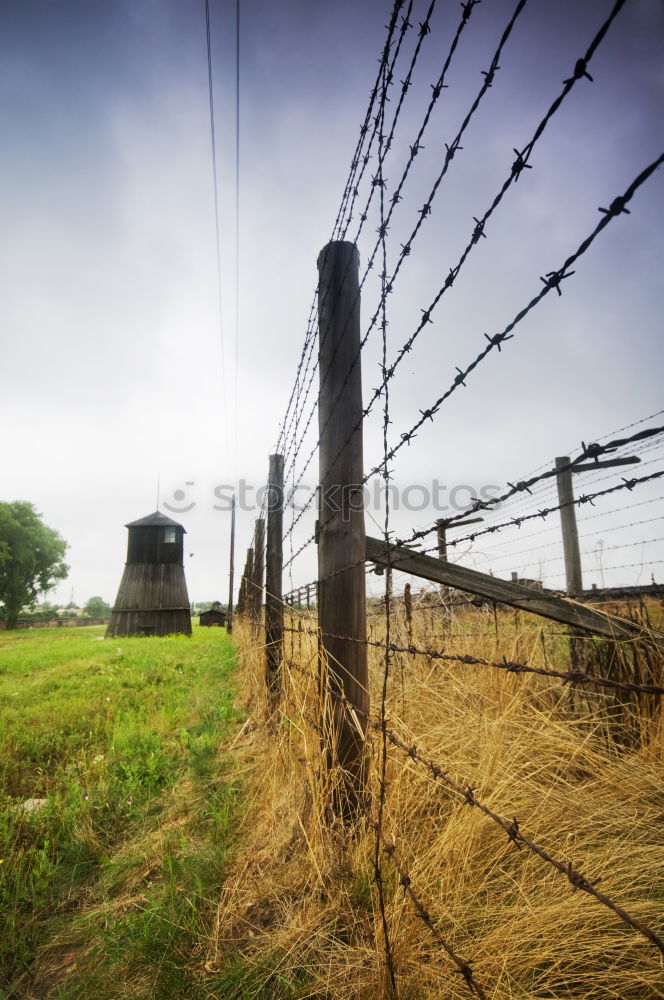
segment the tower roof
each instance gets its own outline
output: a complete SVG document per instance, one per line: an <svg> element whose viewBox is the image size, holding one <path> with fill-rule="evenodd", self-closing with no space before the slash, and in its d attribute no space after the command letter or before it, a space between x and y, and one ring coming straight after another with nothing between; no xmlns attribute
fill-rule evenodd
<svg viewBox="0 0 664 1000"><path fill-rule="evenodd" d="M186 533L186 529L179 523L158 511L155 512L142 518L126 524L125 527L151 526L164 527L168 526L173 527L177 527Z"/></svg>

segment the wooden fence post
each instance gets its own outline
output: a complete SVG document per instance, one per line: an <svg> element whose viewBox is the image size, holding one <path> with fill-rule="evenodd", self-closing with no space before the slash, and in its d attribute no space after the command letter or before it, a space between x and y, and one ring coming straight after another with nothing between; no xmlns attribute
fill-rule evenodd
<svg viewBox="0 0 664 1000"><path fill-rule="evenodd" d="M229 634L232 633L233 615L233 598L234 576L234 558L235 536L235 518L236 514L235 499L235 494L233 494L231 504L231 525L230 548L229 583L229 593L227 615L227 630Z"/></svg>
<svg viewBox="0 0 664 1000"><path fill-rule="evenodd" d="M364 736L370 710L366 638L365 535L363 500L363 451L360 346L359 253L353 243L339 241L329 243L318 256L319 286L319 457L318 596L321 637L320 674L326 671L332 698L332 710L323 722L333 744L327 765L338 763L345 774L336 805L345 818L352 819L365 798L367 761ZM353 720L346 703L358 710Z"/></svg>
<svg viewBox="0 0 664 1000"><path fill-rule="evenodd" d="M556 476L557 482L559 503L568 505L560 509L563 543L563 548L566 579L567 595L576 599L583 595L581 560L574 502L574 494L572 476L572 471L568 469L564 471L558 471ZM561 470L570 464L570 459L567 455L555 458L555 470Z"/></svg>
<svg viewBox="0 0 664 1000"><path fill-rule="evenodd" d="M245 566L241 581L239 592L237 608L237 614L242 615L249 612L251 607L250 598L250 582L253 576L253 548L250 547L247 551Z"/></svg>
<svg viewBox="0 0 664 1000"><path fill-rule="evenodd" d="M437 527L437 532L438 554L439 559L446 561L447 559L446 525L446 519L438 519L436 523Z"/></svg>
<svg viewBox="0 0 664 1000"><path fill-rule="evenodd" d="M255 523L253 555L253 571L251 581L251 589L249 607L254 624L257 628L260 622L263 600L264 567L265 559L265 522L263 518L257 518Z"/></svg>
<svg viewBox="0 0 664 1000"><path fill-rule="evenodd" d="M279 454L270 455L269 464L267 510L266 604L266 679L269 699L273 707L278 699L280 688L280 669L283 652L283 640L284 618L282 596L283 534L283 508L284 492L283 488L284 456Z"/></svg>

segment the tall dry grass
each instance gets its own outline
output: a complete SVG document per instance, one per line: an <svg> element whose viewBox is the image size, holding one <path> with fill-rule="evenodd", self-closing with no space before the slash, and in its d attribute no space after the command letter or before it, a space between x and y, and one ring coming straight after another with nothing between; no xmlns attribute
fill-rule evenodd
<svg viewBox="0 0 664 1000"><path fill-rule="evenodd" d="M556 858L571 863L632 915L661 934L664 929L664 731L657 698L623 698L616 720L616 696L571 690L548 678L397 653L391 657L386 713L393 731L461 783L477 789L476 796L509 821L518 816L521 830ZM317 725L320 714L314 613L292 613L287 625L304 631L287 633L281 707L270 720L266 710L263 651L249 623L237 622L236 639L241 656L242 699L248 720L234 747L242 762L249 799L240 849L223 887L208 958L210 972L240 957L253 968L267 996L376 1000L389 995L373 862L375 832L365 820L351 831L329 814L329 780ZM654 945L528 850L517 850L500 828L445 787L400 749L389 748L383 834L441 934L472 969L488 998L643 1000L664 996L662 956ZM390 627L394 642L567 668L567 639L529 616L475 609L458 612L416 606L408 623L400 601ZM469 997L468 985L414 909L388 856L381 851L381 870L398 995L403 1000ZM369 649L373 713L378 711L384 664L383 650ZM381 733L370 730L367 738L374 809L377 800ZM369 617L370 637L384 636L385 618L379 610ZM662 657L650 667L662 673ZM584 656L601 655L586 646Z"/></svg>

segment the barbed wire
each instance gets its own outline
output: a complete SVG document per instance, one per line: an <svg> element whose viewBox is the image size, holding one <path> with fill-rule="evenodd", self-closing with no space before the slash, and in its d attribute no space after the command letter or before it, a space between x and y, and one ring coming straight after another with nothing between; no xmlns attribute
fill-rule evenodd
<svg viewBox="0 0 664 1000"><path fill-rule="evenodd" d="M447 548L456 546L466 541L474 542L476 538L502 531L508 527L519 527L523 524L538 518L544 519L554 513L570 506L580 506L590 503L592 506L595 499L625 490L631 491L638 485L658 479L664 476L664 471L659 471L648 475L640 477L634 477L628 480L623 478L622 482L613 487L608 488L588 494L584 494L569 501L539 510L530 514L518 516L499 523L493 524L483 529L476 530L469 534L456 539L447 540ZM295 551L286 565L293 562L315 539L314 535L309 538ZM412 553L416 555L437 551L437 545ZM407 545L413 541L412 537L406 540L396 539L396 545Z"/></svg>
<svg viewBox="0 0 664 1000"><path fill-rule="evenodd" d="M491 87L502 51L527 0L519 0L511 19L504 31L489 70L484 73L484 83L471 107L454 139L446 147L447 151L442 168L422 210L418 213L420 217L407 242L403 245L395 267L386 285L385 291L362 339L358 351L352 360L345 381L339 391L338 400L343 390L343 386L352 372L371 333L378 321L383 304L384 297L393 291L394 283L405 260L411 253L413 241L415 240L425 218L430 215L432 204L441 182L447 171L456 151L460 148L460 141L464 133L487 91ZM368 261L364 274L359 283L358 296L360 295L367 277L373 266L380 244L380 234ZM320 434L325 430L324 426L320 431L318 440L310 452L300 474L300 480L308 468L320 444ZM363 412L366 417L381 394L376 391L369 405ZM472 8L462 4L464 11L461 24L465 24ZM413 158L412 149L418 146L422 134L418 133L419 137L411 147L411 155L407 167L408 172ZM306 433L316 411L314 406L310 413L303 433ZM434 86L434 94L436 101L443 89L442 84ZM390 214L397 202L393 194ZM332 467L338 457L332 460ZM300 520L296 517L295 524ZM466 16L466 9L470 10ZM341 334L343 338L344 326Z"/></svg>
<svg viewBox="0 0 664 1000"><path fill-rule="evenodd" d="M368 132L374 106L390 50L392 37L404 0L395 0L390 20L387 29L388 34L384 44L375 83L370 95L369 102L352 159L348 176L332 232L332 241L342 223L349 194L353 187L360 160L364 160L362 152ZM301 368L308 343L317 331L314 325L317 308L315 293L305 335L305 344L302 351L296 374L296 380L286 409L286 413L282 423L282 429L279 434L275 451L283 454L283 432L296 395ZM375 130L370 139L369 150L375 136Z"/></svg>
<svg viewBox="0 0 664 1000"><path fill-rule="evenodd" d="M508 841L520 850L521 844L548 864L567 877L573 888L586 892L612 911L623 921L650 941L664 954L664 941L648 926L630 915L627 911L608 896L596 888L599 879L592 881L574 868L571 862L564 863L553 856L529 837L524 834L516 817L511 822L498 814L477 797L478 787L468 783L460 783L453 779L442 767L420 754L417 746L407 744L390 729L388 733L388 740L396 747L404 752L408 758L419 764L427 770L434 781L438 781L462 798L469 806L476 808L504 830L508 837ZM376 729L381 725L377 720L371 724Z"/></svg>
<svg viewBox="0 0 664 1000"><path fill-rule="evenodd" d="M559 538L549 542L535 545L520 549L512 550L501 555L494 556L492 561L497 562L513 558L519 555L525 555L537 551L541 551L561 544ZM604 535L617 530L625 530L629 528L662 520L661 516L624 524L617 525L582 534L584 539L597 535ZM628 545L645 544L643 540L639 542L626 543L610 547L609 552ZM546 531L554 531L558 530L557 526L553 526ZM587 550L583 555L592 554L595 550ZM648 541L655 541L654 538ZM490 552L492 547L488 547Z"/></svg>
<svg viewBox="0 0 664 1000"><path fill-rule="evenodd" d="M379 168L382 172L384 160L391 147L394 134L409 84L411 75L418 58L423 40L429 33L429 22L433 13L437 0L431 0L430 6L418 33L418 39L408 75L402 83L399 99L388 138L386 143L383 132L384 124L384 113L379 127L379 115L375 117L371 143L378 136L381 149L379 153ZM413 4L411 0L406 14L403 18L399 38L387 77L387 87L392 84L396 65L402 44L407 32L412 26L410 20ZM339 238L343 240L346 238L348 228L352 220L355 202L359 196L361 182L370 160L368 156L363 159L361 171L352 191L352 199L347 219ZM368 200L360 219L360 223L354 242L358 239L366 221L376 185L371 183Z"/></svg>
<svg viewBox="0 0 664 1000"><path fill-rule="evenodd" d="M396 975L393 950L388 925L380 855L386 795L387 741L383 735L378 768L379 772L379 786L373 864L385 953L386 965L389 977L391 995L396 998ZM386 80L382 95L379 140L379 160L376 178L379 195L380 223L380 242L382 253L381 286L384 291L387 278L387 258L383 164L385 149L383 130L387 87ZM380 710L382 722L386 721L386 705L390 666L390 653L386 646L384 658ZM387 634L389 639L391 623L390 575L388 566L385 588L385 617ZM383 429L383 445L385 454L388 446L389 406L389 393L385 393L384 402ZM382 353L385 360L387 350L387 329L386 298L383 294L382 323ZM389 497L386 496L384 535L388 540L390 518ZM387 487L388 472L386 468L385 481Z"/></svg>
<svg viewBox="0 0 664 1000"><path fill-rule="evenodd" d="M598 443L582 444L582 450L576 458L559 467L551 468L528 479L520 480L513 483L508 482L508 489L500 495L486 499L477 500L462 512L445 519L446 527L453 526L455 522L463 520L474 513L488 511L504 503L516 495L526 493L531 494L533 485L548 480L555 480L560 475L573 470L585 461L598 462L601 456L612 453L627 445L637 441L645 440L664 433L664 426L647 429L636 433L629 438L614 439L603 445ZM423 538L437 530L437 525L414 532L409 538L409 542Z"/></svg>
<svg viewBox="0 0 664 1000"><path fill-rule="evenodd" d="M371 95L369 109L360 130L360 138L353 161L355 168L349 177L345 193L345 205L342 201L343 212L333 230L332 239L338 238L343 239L351 218L358 188L370 159L371 149L378 133L378 121L381 116L381 111L374 117L374 123L366 153L362 154L363 141L369 131L369 124L372 119L372 110L379 93L387 90L392 83L395 67L404 38L411 25L409 20L413 5L411 0L406 15L402 20L399 36L394 56L388 66L389 55L393 44L392 40L398 19L404 0L396 0L389 23L386 27L388 33L379 64L379 68ZM349 197L351 199L347 222L343 223ZM360 167L359 177L354 177Z"/></svg>
<svg viewBox="0 0 664 1000"><path fill-rule="evenodd" d="M461 386L465 386L465 380L495 347L501 351L501 345L514 337L512 330L553 290L562 295L559 284L571 274L569 269L588 249L613 218L628 211L625 207L638 189L664 161L663 154L642 171L629 186L623 195L613 199L608 210L600 208L602 217L595 228L567 258L559 269L551 271L541 278L544 286L502 331L491 336L485 333L487 345L464 370L457 368L457 375L449 389L428 408L420 411L420 417L409 431L401 434L401 440L389 451L388 460L392 460L401 448L412 441L420 427L428 420L432 420L445 401ZM331 462L332 468L362 421L366 418L389 381L393 378L399 364L421 331L431 320L431 312L446 290L452 286L460 268L472 249L485 234L481 225L477 223L472 237L456 267L451 270L429 308L422 310L422 318L416 330L399 352L397 359L383 375L381 383L374 391L358 422ZM618 0L611 15L594 40L593 45L605 34L611 21L626 0ZM516 160L509 177L503 186L505 192L526 164L517 165ZM372 475L380 474L382 463L378 463L364 478L364 484ZM310 497L291 526L292 531L311 502ZM306 471L318 446L318 441L310 454L301 473ZM350 370L357 361L368 336L368 332L363 339ZM396 272L396 268L386 287L390 292ZM529 156L535 141L534 137L527 146ZM493 210L492 206L483 217L485 222ZM550 108L544 120L548 122L552 113ZM571 89L566 81L564 94ZM540 122L536 135L542 131ZM372 325L378 316L374 313Z"/></svg>
<svg viewBox="0 0 664 1000"><path fill-rule="evenodd" d="M390 743L405 754L407 758L423 767L434 782L442 784L472 808L476 808L505 832L509 842L519 849L523 846L566 877L574 889L586 892L652 943L664 954L664 942L652 928L632 916L609 896L597 889L598 878L592 881L575 868L571 861L565 862L559 860L524 833L516 816L510 821L497 813L476 795L480 786L467 781L461 782L451 777L449 771L422 754L417 745L407 743L380 719L375 719L352 704L341 694L339 698L346 710L366 718L370 728L377 732L382 732ZM654 693L663 694L664 689L659 688ZM505 664L503 669L509 669L509 665Z"/></svg>
<svg viewBox="0 0 664 1000"><path fill-rule="evenodd" d="M341 226L347 199L352 191L352 198L348 223L352 214L353 205L358 192L358 188L371 157L370 152L378 131L378 114L374 120L374 125L366 152L362 155L362 147L369 130L371 115L378 91L379 83L382 78L392 42L392 37L400 9L403 5L404 0L398 0L393 9L392 19L387 27L388 35L380 62L380 67L371 97L368 111L364 121L344 194L331 239L334 240L337 229ZM302 443L310 422L308 421L301 439L295 437L301 416L311 391L313 380L318 369L318 363L316 359L304 392L304 397L294 433L294 441L296 445L292 462L296 463ZM414 0L410 0L408 11L403 19L395 52L387 73L388 87L392 81L395 67L403 40L408 29L412 26L409 20ZM290 471L289 457L290 447L285 455L286 479ZM305 379L311 360L311 350L305 369ZM316 294L311 314L316 314ZM361 161L359 178L354 177ZM432 9L437 1L433 0ZM312 346L315 341L311 338ZM296 407L300 404L298 399Z"/></svg>
<svg viewBox="0 0 664 1000"><path fill-rule="evenodd" d="M447 542L448 547L454 547L468 540L473 541L478 537L500 531L507 527L519 527L523 524L538 518L544 519L557 511L573 506L581 506L588 503L592 505L595 499L625 490L631 491L638 485L658 479L664 476L664 469L655 473L640 477L634 477L628 480L623 478L621 483L609 488L580 496L568 501L524 515L475 531L471 534ZM436 547L431 547L422 551L424 552L435 551ZM396 544L405 544L400 542Z"/></svg>
<svg viewBox="0 0 664 1000"><path fill-rule="evenodd" d="M620 549L642 545L650 544L664 540L661 536L660 538L642 540L616 545L604 550L598 549L585 550L580 552L580 556L584 557L596 555L607 555ZM530 562L521 564L520 567L523 570L540 564L542 560L534 560ZM564 556L547 557L547 562L560 562L564 560ZM646 562L642 565L650 565L655 563L650 562ZM607 570L611 567L602 567L603 570ZM613 567L614 568L624 568L622 567Z"/></svg>
<svg viewBox="0 0 664 1000"><path fill-rule="evenodd" d="M428 420L432 420L444 402L461 386L466 387L465 381L478 366L494 349L498 349L515 335L511 333L518 325L553 289L561 296L560 284L575 273L569 269L589 248L597 237L613 219L628 211L625 207L639 188L655 171L664 161L664 154L652 162L635 178L622 195L618 196L612 200L608 209L600 208L602 217L594 229L582 242L575 251L568 256L560 267L539 278L544 287L517 314L503 330L491 336L484 334L488 345L463 369L457 368L457 375L449 388L429 407L420 413L420 417L408 431L402 434L399 442L393 446L388 455L390 461L404 446L412 441L420 427ZM380 472L380 464L369 472L369 476Z"/></svg>
<svg viewBox="0 0 664 1000"><path fill-rule="evenodd" d="M616 569L635 568L642 568L648 566L664 564L664 560L643 560L638 562L627 564L622 564L596 567L596 568L590 572L597 572L606 573ZM562 574L555 574L554 577L562 576Z"/></svg>
<svg viewBox="0 0 664 1000"><path fill-rule="evenodd" d="M423 657L433 660L458 663L473 666L485 666L515 674L531 674L558 679L565 685L572 684L650 695L664 695L664 686L652 684L643 684L627 681L621 681L575 668L565 671L542 667L537 667L530 664L506 659L493 660L468 654L444 652L433 647L419 647L412 644L404 646L394 642L367 638L363 640L353 637L331 634L331 638L353 642L382 650L388 646L391 653ZM314 637L321 638L321 631L317 628L301 628L295 629L285 626L284 630ZM649 633L645 631L638 639L648 641ZM623 640L629 644L634 640Z"/></svg>
<svg viewBox="0 0 664 1000"><path fill-rule="evenodd" d="M456 971L461 974L471 993L478 996L482 1000L486 1000L486 995L482 987L475 978L471 964L458 956L452 947L439 930L418 894L414 890L411 877L407 874L397 859L396 844L389 844L382 840L384 853L390 858L399 876L399 885L403 887L404 893L408 895L415 909L416 914L428 928L433 936L457 967Z"/></svg>

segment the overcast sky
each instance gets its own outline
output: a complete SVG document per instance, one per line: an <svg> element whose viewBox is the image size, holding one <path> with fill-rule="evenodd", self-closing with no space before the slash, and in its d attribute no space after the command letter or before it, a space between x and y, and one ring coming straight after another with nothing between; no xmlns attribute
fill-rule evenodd
<svg viewBox="0 0 664 1000"><path fill-rule="evenodd" d="M4 434L0 500L28 499L69 542L70 578L53 593L58 600L114 599L125 559L126 523L155 510L159 479L161 505L186 526L186 574L192 600L226 599L229 519L212 491L241 478L259 487L291 391L316 282L316 257L330 235L377 68L392 5L385 2L241 0L238 351L236 356L235 2L211 0L211 18L222 255L223 338L219 325L204 2L189 0L5 0L0 11L0 110L4 146L0 164L0 412ZM560 297L550 293L518 328L515 338L488 358L394 462L395 484L501 485L663 407L661 335L663 171L659 171L634 195L629 214L616 217L577 264ZM482 348L484 334L499 332L541 287L540 276L557 268L595 227L600 213L662 151L664 16L660 0L628 0L588 68L595 81L580 80L551 122L519 178L392 383L392 444ZM505 47L495 79L474 116L388 303L390 358L415 328L510 168L612 7L608 0L528 0ZM477 94L516 0L486 0L471 13L388 235L388 262L393 264L442 165L446 149ZM622 512L622 522L648 521L630 533L617 530L622 494L605 504L607 519L587 524L587 584L662 579L664 545L642 543L660 535L663 491L654 484L628 496L645 506ZM400 176L461 14L460 5L438 1L384 170L388 194ZM501 535L500 547L462 546L454 557L507 577L513 568L562 586L556 531L541 555L519 537ZM428 3L415 1L386 114L392 115ZM375 330L362 359L365 396L377 385L381 338ZM380 413L366 426L367 469L381 459ZM397 535L432 521L429 510L394 512ZM294 585L316 577L312 545L293 566ZM256 511L246 510L238 518L238 562L242 563ZM377 220L372 214L358 242L363 265L374 246ZM364 329L377 304L377 285L369 281L362 304ZM664 466L656 447L643 456L643 475ZM294 532L295 548L313 530L309 513ZM318 472L315 460L302 478L312 488Z"/></svg>

